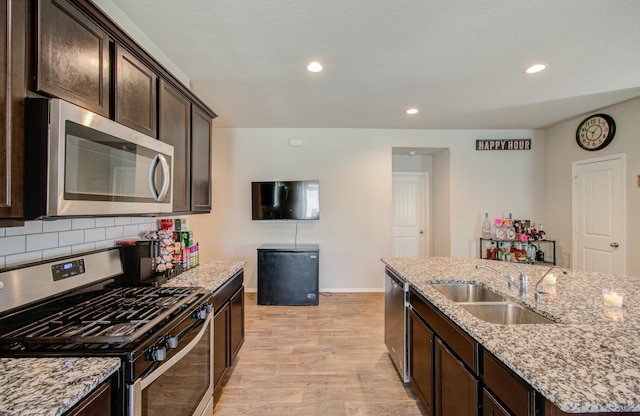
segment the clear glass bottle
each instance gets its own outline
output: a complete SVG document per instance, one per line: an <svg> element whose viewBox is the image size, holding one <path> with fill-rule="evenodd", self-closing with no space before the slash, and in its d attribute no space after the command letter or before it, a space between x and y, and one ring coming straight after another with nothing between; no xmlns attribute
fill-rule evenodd
<svg viewBox="0 0 640 416"><path fill-rule="evenodd" d="M513 222L512 214L510 212L509 217L509 218L502 222L505 229L505 239L508 240L513 241L516 239L516 235L515 228Z"/></svg>
<svg viewBox="0 0 640 416"><path fill-rule="evenodd" d="M486 239L492 238L491 237L491 225L490 221L488 217L488 213L485 213L485 215L482 227L482 237Z"/></svg>
<svg viewBox="0 0 640 416"><path fill-rule="evenodd" d="M498 218L496 218L494 224L495 222L495 239L498 240L504 240L505 236L504 231L504 229L502 225L502 219Z"/></svg>

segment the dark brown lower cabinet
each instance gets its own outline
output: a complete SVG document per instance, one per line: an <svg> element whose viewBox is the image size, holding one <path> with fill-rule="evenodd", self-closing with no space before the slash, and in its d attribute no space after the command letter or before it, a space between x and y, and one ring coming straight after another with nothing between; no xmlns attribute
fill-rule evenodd
<svg viewBox="0 0 640 416"><path fill-rule="evenodd" d="M111 393L111 383L113 378L105 382L97 388L67 413L66 416L112 416L111 405L112 400Z"/></svg>
<svg viewBox="0 0 640 416"><path fill-rule="evenodd" d="M244 341L244 290L242 287L234 294L230 300L230 320L231 322L229 330L230 334L230 344L231 362L234 361Z"/></svg>
<svg viewBox="0 0 640 416"><path fill-rule="evenodd" d="M409 315L409 339L410 345L409 350L410 382L415 392L429 416L433 414L433 333L411 309Z"/></svg>
<svg viewBox="0 0 640 416"><path fill-rule="evenodd" d="M223 378L229 366L230 346L228 340L228 336L230 317L230 308L227 302L214 316L214 345L213 352L214 368L213 372L214 384L215 389Z"/></svg>
<svg viewBox="0 0 640 416"><path fill-rule="evenodd" d="M474 375L466 369L463 363L456 358L448 349L440 339L436 337L434 352L434 358L435 410L435 416L475 416L478 410L477 389L478 383Z"/></svg>
<svg viewBox="0 0 640 416"><path fill-rule="evenodd" d="M483 355L484 366L483 375L484 385L492 391L502 401L512 414L519 416L525 416L537 413L536 409L540 407L536 402L536 393L534 389L522 380L492 355L485 351Z"/></svg>
<svg viewBox="0 0 640 416"><path fill-rule="evenodd" d="M512 416L486 389L483 389L483 416Z"/></svg>
<svg viewBox="0 0 640 416"><path fill-rule="evenodd" d="M214 401L219 395L227 372L232 365L244 341L244 299L243 270L240 270L229 280L213 292L214 320L214 330L213 353L214 369L213 373L214 383Z"/></svg>

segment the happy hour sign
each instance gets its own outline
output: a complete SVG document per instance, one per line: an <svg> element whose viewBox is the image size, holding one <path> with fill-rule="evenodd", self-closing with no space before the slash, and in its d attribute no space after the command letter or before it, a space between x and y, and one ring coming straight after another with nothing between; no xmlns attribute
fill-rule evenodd
<svg viewBox="0 0 640 416"><path fill-rule="evenodd" d="M476 139L476 151L487 150L531 150L531 139Z"/></svg>

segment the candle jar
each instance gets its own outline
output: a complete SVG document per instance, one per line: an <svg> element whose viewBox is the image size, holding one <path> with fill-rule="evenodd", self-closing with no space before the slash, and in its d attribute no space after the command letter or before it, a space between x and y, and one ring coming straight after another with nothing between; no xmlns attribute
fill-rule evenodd
<svg viewBox="0 0 640 416"><path fill-rule="evenodd" d="M614 308L621 309L623 306L624 294L622 291L614 289L603 289L603 300L605 308Z"/></svg>
<svg viewBox="0 0 640 416"><path fill-rule="evenodd" d="M624 292L618 289L613 289L609 288L607 289L603 289L603 296L604 312L605 316L614 320L614 321L618 321L623 319L623 314Z"/></svg>

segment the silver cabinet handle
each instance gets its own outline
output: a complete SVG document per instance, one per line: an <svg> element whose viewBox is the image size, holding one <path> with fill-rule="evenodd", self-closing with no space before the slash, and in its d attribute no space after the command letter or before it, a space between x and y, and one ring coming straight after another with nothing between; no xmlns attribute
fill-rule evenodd
<svg viewBox="0 0 640 416"><path fill-rule="evenodd" d="M616 242L612 242L614 243L610 243L610 247L617 248L619 247L619 244Z"/></svg>

